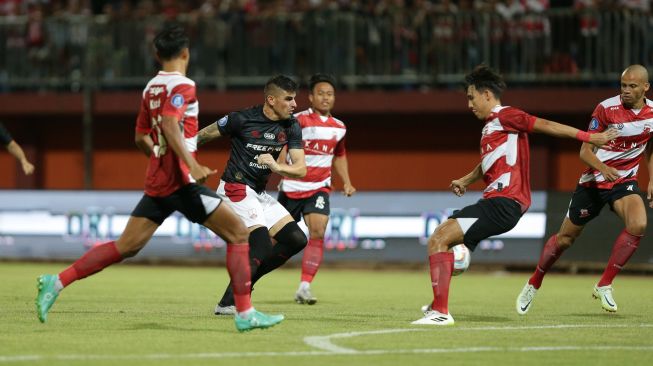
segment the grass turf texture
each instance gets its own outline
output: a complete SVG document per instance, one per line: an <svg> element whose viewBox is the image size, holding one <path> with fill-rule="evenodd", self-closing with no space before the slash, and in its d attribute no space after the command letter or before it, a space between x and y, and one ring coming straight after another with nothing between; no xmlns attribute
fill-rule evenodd
<svg viewBox="0 0 653 366"><path fill-rule="evenodd" d="M528 274L506 275L468 272L451 280L450 310L457 323L452 327L413 326L408 323L422 316L418 309L432 297L427 271L322 270L312 288L320 301L314 306L294 304L293 297L299 278L299 269L276 271L255 285L254 304L260 311L286 314L286 320L274 328L241 334L236 331L232 317L214 317L212 310L227 281L225 268L207 268L119 265L74 284L63 292L53 307L46 324L38 323L34 305L36 277L41 273L56 273L65 266L58 264L0 263L0 365L18 364L23 365L245 365L398 365L468 364L499 365L522 363L529 365L653 365L653 287L650 277L620 276L614 283L619 312L611 315L602 310L599 301L591 298L592 288L599 276L552 275L546 278L528 315L520 317L514 309L515 298L527 279ZM363 331L356 336L330 339L332 344L345 350L337 352L316 348L304 342L306 337ZM385 329L388 333L363 333Z"/></svg>

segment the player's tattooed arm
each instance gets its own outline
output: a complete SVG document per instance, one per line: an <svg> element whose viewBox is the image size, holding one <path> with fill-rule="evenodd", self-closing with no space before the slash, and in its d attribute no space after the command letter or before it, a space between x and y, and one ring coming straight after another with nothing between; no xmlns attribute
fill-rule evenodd
<svg viewBox="0 0 653 366"><path fill-rule="evenodd" d="M197 145L201 146L206 143L221 136L216 123L213 123L199 131L198 135Z"/></svg>

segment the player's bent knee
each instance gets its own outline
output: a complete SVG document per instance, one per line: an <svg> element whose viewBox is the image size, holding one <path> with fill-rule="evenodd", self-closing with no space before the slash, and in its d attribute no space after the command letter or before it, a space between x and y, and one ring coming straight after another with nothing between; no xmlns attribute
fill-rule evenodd
<svg viewBox="0 0 653 366"><path fill-rule="evenodd" d="M461 244L464 238L464 234L461 230L457 222L454 220L449 219L438 226L434 232L428 239L428 250L429 254L437 252L446 252L451 247L458 244Z"/></svg>
<svg viewBox="0 0 653 366"><path fill-rule="evenodd" d="M316 239L323 240L325 235L326 228L322 228L324 229L318 229L310 230L309 235L310 238L312 239Z"/></svg>
<svg viewBox="0 0 653 366"><path fill-rule="evenodd" d="M221 236L223 240L224 240L228 243L240 244L241 243L247 243L249 239L249 232L244 225L238 225L224 228L221 232Z"/></svg>
<svg viewBox="0 0 653 366"><path fill-rule="evenodd" d="M129 258L134 256L144 247L146 242L145 243L135 242L133 243L119 240L116 241L116 247L118 251L123 258Z"/></svg>
<svg viewBox="0 0 653 366"><path fill-rule="evenodd" d="M576 237L567 235L558 235L557 242L558 247L562 249L566 249L573 245L575 241Z"/></svg>
<svg viewBox="0 0 653 366"><path fill-rule="evenodd" d="M228 240L228 242L233 243L239 243L237 244L243 243L247 243L249 239L249 234L247 230L243 230L234 233L230 235L232 240Z"/></svg>
<svg viewBox="0 0 653 366"><path fill-rule="evenodd" d="M646 221L636 221L638 222L629 223L629 225L627 225L626 230L630 234L639 236L644 234L646 230L647 226L647 225Z"/></svg>
<svg viewBox="0 0 653 366"><path fill-rule="evenodd" d="M300 251L307 245L308 241L306 236L297 223L293 221L285 225L274 237L279 243L282 243L292 249L293 252L296 253Z"/></svg>
<svg viewBox="0 0 653 366"><path fill-rule="evenodd" d="M429 253L442 252L446 252L449 248L449 244L442 235L440 235L436 232L429 237L428 242L428 249Z"/></svg>

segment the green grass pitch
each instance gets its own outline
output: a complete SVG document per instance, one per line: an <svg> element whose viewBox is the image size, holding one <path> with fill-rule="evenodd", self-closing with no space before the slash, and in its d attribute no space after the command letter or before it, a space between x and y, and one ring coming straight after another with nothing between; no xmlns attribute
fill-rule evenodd
<svg viewBox="0 0 653 366"><path fill-rule="evenodd" d="M319 301L313 306L295 304L292 299L300 277L298 268L275 271L255 286L253 303L260 311L286 314L286 321L271 329L237 333L232 318L214 316L212 310L227 281L225 268L117 265L67 288L60 296L50 313L48 323L40 324L35 314L36 276L41 273L56 273L65 266L58 264L0 263L0 365L313 365L548 365L653 365L653 283L651 277L619 276L614 284L619 313L609 314L601 309L599 301L591 298L591 290L599 276L552 275L547 277L528 316L519 316L514 309L515 299L527 278L526 274L475 273L474 269L452 280L449 308L457 323L451 327L413 326L409 323L421 316L419 308L431 299L430 278L426 271L383 271L322 269L312 287Z"/></svg>

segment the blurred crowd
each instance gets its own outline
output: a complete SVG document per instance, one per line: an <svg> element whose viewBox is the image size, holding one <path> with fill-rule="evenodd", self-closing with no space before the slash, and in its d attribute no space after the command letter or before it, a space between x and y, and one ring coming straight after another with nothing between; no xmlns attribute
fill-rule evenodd
<svg viewBox="0 0 653 366"><path fill-rule="evenodd" d="M149 45L155 33L167 22L180 22L186 25L193 40L194 77L249 76L283 72L301 75L322 71L340 75L419 75L431 78L462 73L477 63L486 62L509 74L560 74L607 73L631 63L647 63L653 60L653 40L644 36L653 29L649 0L276 0L0 0L0 64L0 86L10 77L65 77L91 73L103 80L143 76L155 70ZM84 60L93 57L93 71L85 70Z"/></svg>
<svg viewBox="0 0 653 366"><path fill-rule="evenodd" d="M327 10L334 11L348 11L364 14L382 15L389 14L398 16L407 15L408 21L419 22L420 18L429 13L446 13L470 10L495 12L504 17L511 17L516 14L532 12L537 13L553 8L598 9L628 9L646 12L650 12L650 0L462 0L276 0L115 0L0 0L0 16L17 16L38 13L42 16L52 16L81 15L85 16L98 15L126 18L140 18L156 15L163 15L172 20L182 14L197 16L208 14L215 16L225 16L230 13L239 12L249 15L266 16L277 16L291 13Z"/></svg>
<svg viewBox="0 0 653 366"><path fill-rule="evenodd" d="M541 12L550 8L572 8L583 9L588 8L631 9L646 12L650 12L650 0L465 0L187 0L58 0L0 0L0 16L18 16L40 11L44 16L71 15L103 15L133 18L139 18L155 15L164 15L172 20L182 14L198 16L204 13L219 16L235 12L239 12L251 15L276 16L290 13L326 10L350 11L377 15L382 14L394 14L406 12L416 19L429 12L440 13L470 10L485 11L494 11L504 16L512 16L516 14L530 12Z"/></svg>

